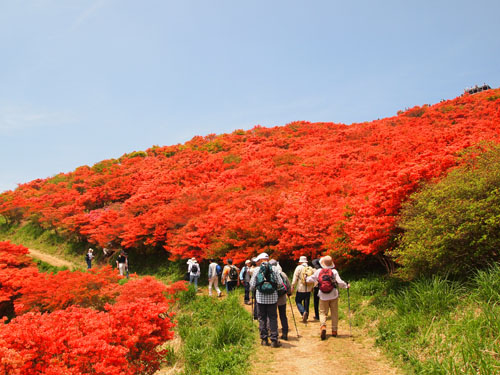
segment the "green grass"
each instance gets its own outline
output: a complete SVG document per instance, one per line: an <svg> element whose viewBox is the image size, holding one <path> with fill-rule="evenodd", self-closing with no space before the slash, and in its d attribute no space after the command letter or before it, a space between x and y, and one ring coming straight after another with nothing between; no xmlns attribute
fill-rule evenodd
<svg viewBox="0 0 500 375"><path fill-rule="evenodd" d="M255 336L255 328L250 314L242 307L238 293L234 293L223 299L219 299L206 296L197 296L192 287L186 292L181 294L179 302L180 310L177 315L178 325L177 330L183 342L183 346L177 356L172 356L179 361L183 361L185 375L196 374L247 374L249 367L249 357L254 352Z"/></svg>
<svg viewBox="0 0 500 375"><path fill-rule="evenodd" d="M368 330L376 339L377 344L390 353L397 363L409 373L422 374L500 374L500 267L496 265L489 269L478 272L466 282L434 277L406 283L377 276L367 277L351 283L351 300L352 320L354 325ZM346 310L346 297L341 302Z"/></svg>

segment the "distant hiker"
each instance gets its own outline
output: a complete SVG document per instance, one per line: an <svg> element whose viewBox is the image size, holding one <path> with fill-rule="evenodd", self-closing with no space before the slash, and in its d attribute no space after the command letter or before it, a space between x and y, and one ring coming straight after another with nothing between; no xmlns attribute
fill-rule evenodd
<svg viewBox="0 0 500 375"><path fill-rule="evenodd" d="M272 259L269 262L275 271L277 271L281 277L285 288L278 289L278 299L277 304L280 321L282 332L281 339L288 340L288 333L289 329L287 316L286 311L287 298L292 295L291 288L291 284L286 274L282 272L281 268L279 264L276 260Z"/></svg>
<svg viewBox="0 0 500 375"><path fill-rule="evenodd" d="M195 289L197 291L198 284L198 280L200 276L201 273L200 266L197 261L195 257L193 257L192 259L191 257L191 262L188 269L189 275L189 283L192 284L194 283Z"/></svg>
<svg viewBox="0 0 500 375"><path fill-rule="evenodd" d="M313 289L313 294L314 310L315 314L314 316L314 320L319 320L319 298L318 294L319 290L319 286L316 284ZM312 263L312 267L316 270L322 268L320 264L320 259L318 258L313 260L312 259L311 265Z"/></svg>
<svg viewBox="0 0 500 375"><path fill-rule="evenodd" d="M245 291L244 296L244 303L248 305L248 304L252 303L250 301L250 284L251 274L250 269L251 261L246 259L245 264L245 265L242 269L239 276L240 280L240 282L244 287Z"/></svg>
<svg viewBox="0 0 500 375"><path fill-rule="evenodd" d="M126 274L128 270L128 257L126 253L122 250L119 255L116 262L117 263L117 267L119 270L121 276L127 275Z"/></svg>
<svg viewBox="0 0 500 375"><path fill-rule="evenodd" d="M313 289L314 283L307 283L306 278L314 273L314 269L308 265L307 257L302 255L299 259L299 264L296 268L293 275L292 286L292 292L296 289L296 299L295 297L297 307L302 317L302 322L307 322L309 313L310 298L311 290Z"/></svg>
<svg viewBox="0 0 500 375"><path fill-rule="evenodd" d="M320 261L321 269L315 271L314 275L307 277L307 281L310 282L318 283L319 287L320 309L320 336L322 340L326 339L326 321L329 309L331 311L332 329L332 336L336 338L338 329L338 287L349 289L350 285L342 280L341 279L338 273L334 268L334 264L332 258L329 256L324 256Z"/></svg>
<svg viewBox="0 0 500 375"><path fill-rule="evenodd" d="M269 257L267 253L261 253L257 258L257 266L260 266L259 270L253 273L250 283L251 290L256 290L256 299L258 307L259 328L261 341L261 345L269 345L269 335L271 340L271 346L276 348L282 346L278 339L277 307L278 295L278 285L284 283L280 275L272 267L269 263Z"/></svg>
<svg viewBox="0 0 500 375"><path fill-rule="evenodd" d="M91 248L89 248L87 253L85 257L86 263L87 261L87 269L90 269L92 266L92 260L94 256L93 253L93 249Z"/></svg>
<svg viewBox="0 0 500 375"><path fill-rule="evenodd" d="M187 260L187 269L184 278L184 280L189 282L190 280L190 271L191 265L193 261L191 257L190 259Z"/></svg>
<svg viewBox="0 0 500 375"><path fill-rule="evenodd" d="M222 272L220 265L217 264L214 259L210 259L210 263L208 269L208 283L209 281L208 288L209 296L213 295L212 294L212 287L214 287L217 293L217 296L220 297L222 293L221 292L218 286L219 274L218 270L219 268Z"/></svg>
<svg viewBox="0 0 500 375"><path fill-rule="evenodd" d="M235 289L235 287L239 285L239 270L233 263L232 259L227 259L227 264L224 268L222 276L222 284L226 284L226 290L228 293Z"/></svg>

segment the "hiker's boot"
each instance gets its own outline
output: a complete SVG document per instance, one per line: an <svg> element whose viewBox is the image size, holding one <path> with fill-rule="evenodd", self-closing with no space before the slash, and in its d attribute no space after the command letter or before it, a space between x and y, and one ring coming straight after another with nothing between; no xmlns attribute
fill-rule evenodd
<svg viewBox="0 0 500 375"><path fill-rule="evenodd" d="M266 339L262 339L261 341L261 345L264 346L269 346L269 341Z"/></svg>
<svg viewBox="0 0 500 375"><path fill-rule="evenodd" d="M280 347L283 345L278 341L272 341L271 346L271 347L276 348Z"/></svg>
<svg viewBox="0 0 500 375"><path fill-rule="evenodd" d="M279 337L283 340L287 341L288 339L288 335L287 333L283 333L281 337Z"/></svg>
<svg viewBox="0 0 500 375"><path fill-rule="evenodd" d="M326 338L326 326L321 326L321 332L320 336L321 340L325 340Z"/></svg>
<svg viewBox="0 0 500 375"><path fill-rule="evenodd" d="M304 312L302 316L302 320L303 322L307 322L308 318L308 313L306 312Z"/></svg>
<svg viewBox="0 0 500 375"><path fill-rule="evenodd" d="M337 337L337 331L336 330L332 330L332 337Z"/></svg>

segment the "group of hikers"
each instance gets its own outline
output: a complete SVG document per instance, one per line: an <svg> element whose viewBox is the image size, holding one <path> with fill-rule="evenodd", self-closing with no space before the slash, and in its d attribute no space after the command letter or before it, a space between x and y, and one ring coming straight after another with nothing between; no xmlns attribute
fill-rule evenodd
<svg viewBox="0 0 500 375"><path fill-rule="evenodd" d="M119 272L121 276L129 277L128 264L128 257L127 253L123 250L121 250L116 260L116 265ZM92 248L89 248L85 256L85 260L87 264L87 269L92 269L92 261L95 257ZM109 257L112 253L108 248L103 248L103 253L105 257Z"/></svg>
<svg viewBox="0 0 500 375"><path fill-rule="evenodd" d="M232 259L227 259L223 268L214 260L210 258L208 270L208 293L210 297L214 288L218 297L223 296L218 284L220 277L221 282L226 288L228 294L241 284L245 287L244 300L245 304L252 305L252 311L254 319L258 320L261 344L277 348L281 346L278 336L278 314L281 325L281 340L288 340L289 326L286 311L287 299L295 292L295 300L297 308L304 323L308 321L309 317L311 293L313 294L314 308L314 320L320 320L320 339L325 341L327 333L326 319L330 311L332 327L331 336L336 338L338 330L338 288L347 288L351 286L341 279L330 256L325 256L319 259L314 259L309 267L307 256L300 257L291 282L275 259L270 259L268 253L262 253L250 260L246 260L241 270L233 263ZM185 278L197 288L199 278L201 274L201 268L195 257L188 260L188 270Z"/></svg>

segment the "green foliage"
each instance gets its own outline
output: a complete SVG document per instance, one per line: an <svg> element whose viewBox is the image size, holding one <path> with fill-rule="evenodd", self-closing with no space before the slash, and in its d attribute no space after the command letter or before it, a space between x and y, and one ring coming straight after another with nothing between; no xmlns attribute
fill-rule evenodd
<svg viewBox="0 0 500 375"><path fill-rule="evenodd" d="M437 184L427 186L420 192L413 195L410 200L403 208L399 227L404 230L399 247L392 253L403 267L401 273L407 277L412 278L421 275L441 274L466 275L478 268L483 268L489 264L500 259L500 148L496 147L482 154L462 167L450 172L448 176Z"/></svg>
<svg viewBox="0 0 500 375"><path fill-rule="evenodd" d="M68 268L66 267L59 267L53 266L47 263L40 260L34 260L37 265L38 269L40 272L51 273L57 273L61 271L68 270Z"/></svg>
<svg viewBox="0 0 500 375"><path fill-rule="evenodd" d="M180 298L181 311L178 315L178 332L183 341L182 356L184 360L185 374L246 374L249 364L248 360L253 351L255 330L250 314L240 305L238 294L233 294L224 299L217 299L206 296L197 296L192 285L187 292L181 293Z"/></svg>
<svg viewBox="0 0 500 375"><path fill-rule="evenodd" d="M238 155L232 154L230 154L223 158L223 163L228 164L237 164L241 162L241 157Z"/></svg>
<svg viewBox="0 0 500 375"><path fill-rule="evenodd" d="M409 373L428 374L490 374L499 373L500 367L500 301L500 267L495 265L490 268L472 274L469 281L452 281L442 277L424 278L408 283L372 276L351 283L351 307L354 325L370 329L378 344L387 350ZM346 300L342 298L341 308L346 309Z"/></svg>

